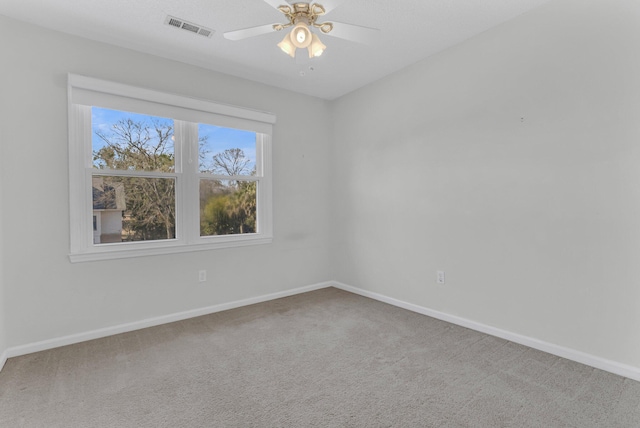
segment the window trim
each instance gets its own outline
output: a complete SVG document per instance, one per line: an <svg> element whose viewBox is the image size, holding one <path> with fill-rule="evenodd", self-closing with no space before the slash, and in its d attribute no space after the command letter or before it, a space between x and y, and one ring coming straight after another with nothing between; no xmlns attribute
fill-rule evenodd
<svg viewBox="0 0 640 428"><path fill-rule="evenodd" d="M272 243L273 238L272 225L272 165L271 136L276 117L270 113L217 103L211 101L122 84L80 75L68 74L69 163L70 215L70 262L81 262L178 253ZM176 180L176 239L114 243L93 244L91 178L94 172L91 160L91 148L87 142L91 140L91 105L173 118L175 122L174 132L185 144L176 144L176 172L171 174L161 173L165 177L172 174ZM256 233L237 235L200 236L199 201L199 181L202 175L198 170L198 163L186 159L190 153L197 152L197 123L208 123L219 126L256 131L257 160L260 164L261 177L245 177L257 183L258 229ZM140 173L145 176L156 174Z"/></svg>

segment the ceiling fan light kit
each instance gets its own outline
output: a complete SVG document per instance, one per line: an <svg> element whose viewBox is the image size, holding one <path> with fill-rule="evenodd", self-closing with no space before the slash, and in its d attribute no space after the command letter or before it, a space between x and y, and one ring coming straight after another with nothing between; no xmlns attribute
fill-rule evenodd
<svg viewBox="0 0 640 428"><path fill-rule="evenodd" d="M307 48L308 52L309 58L319 57L324 51L326 47L317 35L311 32L307 25L303 23L298 23L291 32L287 34L281 42L277 46L281 48L281 50L292 57L295 57L297 47L298 48Z"/></svg>
<svg viewBox="0 0 640 428"><path fill-rule="evenodd" d="M332 24L328 23L316 24L317 18L325 13L324 9L320 4L296 3L290 6L288 5L282 5L277 8L288 18L289 22L285 24L277 24L273 25L273 29L277 31L293 26L291 31L278 46L286 53L292 57L295 57L297 47L301 49L307 48L308 52L309 58L317 57L321 55L326 48L317 35L311 32L310 26L318 28L324 33L328 33L332 28Z"/></svg>
<svg viewBox="0 0 640 428"><path fill-rule="evenodd" d="M299 48L307 48L309 56L309 58L319 57L324 51L326 47L317 35L310 32L308 28L305 25L306 31L302 30L296 32L296 28L285 36L283 40L277 45L284 52L295 59L296 49Z"/></svg>

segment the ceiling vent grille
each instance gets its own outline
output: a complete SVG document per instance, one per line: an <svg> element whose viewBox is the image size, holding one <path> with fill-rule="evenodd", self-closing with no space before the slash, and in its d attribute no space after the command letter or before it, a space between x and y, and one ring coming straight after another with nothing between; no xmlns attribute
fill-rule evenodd
<svg viewBox="0 0 640 428"><path fill-rule="evenodd" d="M165 24L173 27L178 28L206 37L210 38L215 31L204 27L181 19L172 16L168 16L165 20Z"/></svg>

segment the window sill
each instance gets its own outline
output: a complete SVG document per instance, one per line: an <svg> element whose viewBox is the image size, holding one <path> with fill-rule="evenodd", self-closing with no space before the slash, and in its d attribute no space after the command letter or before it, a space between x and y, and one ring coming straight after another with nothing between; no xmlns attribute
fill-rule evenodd
<svg viewBox="0 0 640 428"><path fill-rule="evenodd" d="M136 247L138 248L106 247L97 247L85 252L69 254L69 258L72 263L119 259L168 254L173 254L227 248L268 244L272 243L272 237L259 236L244 238L235 238L232 240L226 240L218 242L208 242L196 244L173 244L155 245L144 248Z"/></svg>

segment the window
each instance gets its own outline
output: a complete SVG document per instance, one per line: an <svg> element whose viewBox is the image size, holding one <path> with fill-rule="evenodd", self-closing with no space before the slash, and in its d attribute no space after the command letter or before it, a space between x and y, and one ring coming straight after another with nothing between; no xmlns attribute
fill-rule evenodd
<svg viewBox="0 0 640 428"><path fill-rule="evenodd" d="M71 245L70 258L73 262L169 253L267 243L272 241L271 212L271 132L275 117L271 114L74 75L69 75L69 125Z"/></svg>

